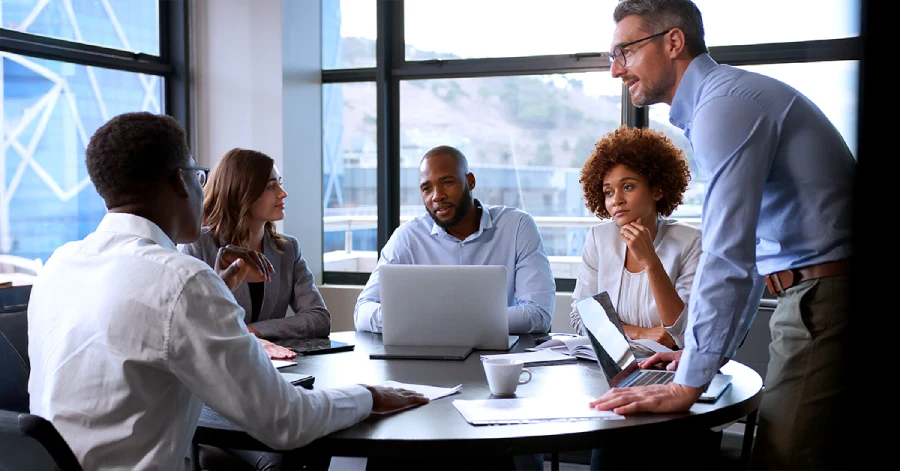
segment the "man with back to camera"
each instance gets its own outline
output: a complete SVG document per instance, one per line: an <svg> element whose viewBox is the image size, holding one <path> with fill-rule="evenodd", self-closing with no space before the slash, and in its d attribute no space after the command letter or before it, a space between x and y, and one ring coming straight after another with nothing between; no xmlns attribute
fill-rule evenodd
<svg viewBox="0 0 900 471"><path fill-rule="evenodd" d="M529 214L511 207L484 205L471 194L475 186L475 176L469 172L467 160L463 153L451 146L438 146L428 151L421 160L419 170L420 189L427 214L419 216L397 228L381 251L379 262L359 296L354 313L356 329L361 331L382 332L378 267L387 264L450 265L504 265L507 271L508 299L514 303L508 307L509 333L549 332L555 300L555 283L537 226Z"/></svg>
<svg viewBox="0 0 900 471"><path fill-rule="evenodd" d="M764 286L779 299L770 323L772 338L752 468L841 468L847 465L843 458L844 403L848 386L849 261L851 254L851 199L856 161L840 134L818 107L796 90L772 78L717 63L707 54L701 13L690 0L622 0L613 12L616 25L611 51L611 73L628 87L635 107L667 102L672 124L684 130L693 147L695 161L708 182L702 218L702 253L693 286L684 352L657 355L644 364L672 361L668 368L677 370L675 381L669 385L611 390L590 405L620 413L680 411L690 408L723 361L733 357L755 314Z"/></svg>
<svg viewBox="0 0 900 471"><path fill-rule="evenodd" d="M412 391L362 385L314 391L292 387L271 365L268 356L243 323L244 312L230 292L246 278L265 282L274 271L264 256L250 250L230 246L220 249L216 272L202 261L176 251L175 243L191 243L199 237L203 189L208 169L199 168L189 152L184 131L172 117L141 112L118 115L96 130L86 149L87 171L109 210L94 232L81 241L67 243L53 253L33 286L28 311L29 356L32 364L29 385L31 412L52 422L85 469L106 468L143 469L174 469L182 466L204 403L273 449L294 448L365 419L372 411L389 412L428 401Z"/></svg>

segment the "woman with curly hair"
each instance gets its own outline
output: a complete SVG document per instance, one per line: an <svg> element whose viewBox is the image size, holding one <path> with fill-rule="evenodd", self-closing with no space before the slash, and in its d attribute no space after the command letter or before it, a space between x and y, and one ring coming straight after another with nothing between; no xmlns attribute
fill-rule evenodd
<svg viewBox="0 0 900 471"><path fill-rule="evenodd" d="M662 133L648 128L627 128L623 126L607 134L598 142L582 170L580 179L587 207L601 219L612 219L592 227L586 237L579 274L573 296L575 301L606 290L616 308L626 334L632 339L649 339L673 349L682 347L691 287L701 250L699 229L667 218L681 204L690 179L690 171L683 152ZM582 322L573 302L570 323L577 333L584 334Z"/></svg>

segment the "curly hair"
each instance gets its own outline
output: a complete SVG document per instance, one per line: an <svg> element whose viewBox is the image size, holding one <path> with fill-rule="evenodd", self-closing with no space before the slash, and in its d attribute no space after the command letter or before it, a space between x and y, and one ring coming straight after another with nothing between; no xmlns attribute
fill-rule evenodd
<svg viewBox="0 0 900 471"><path fill-rule="evenodd" d="M605 196L603 190L603 180L615 166L621 164L647 179L650 187L661 191L662 197L657 203L657 212L668 217L683 201L683 196L690 180L690 171L683 151L679 148L663 133L649 128L628 128L623 126L605 135L597 144L583 167L579 181L582 185L587 208L599 218L604 219L611 217L605 206Z"/></svg>
<svg viewBox="0 0 900 471"><path fill-rule="evenodd" d="M98 128L90 139L86 149L86 165L89 176L97 191L104 200L108 208L135 201L155 194L160 189L164 174L187 162L190 154L184 130L174 118L166 115L158 115L147 112L135 112L117 115Z"/></svg>

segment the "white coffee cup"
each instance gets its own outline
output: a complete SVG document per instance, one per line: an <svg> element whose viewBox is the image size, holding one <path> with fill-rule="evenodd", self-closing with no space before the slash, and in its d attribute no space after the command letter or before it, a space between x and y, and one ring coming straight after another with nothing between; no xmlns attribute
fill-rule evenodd
<svg viewBox="0 0 900 471"><path fill-rule="evenodd" d="M495 358L485 357L482 361L485 372L491 392L494 396L510 396L514 395L518 385L527 383L532 379L532 375L530 371L524 367L524 361L505 358ZM523 373L527 374L527 378L523 380L521 378Z"/></svg>

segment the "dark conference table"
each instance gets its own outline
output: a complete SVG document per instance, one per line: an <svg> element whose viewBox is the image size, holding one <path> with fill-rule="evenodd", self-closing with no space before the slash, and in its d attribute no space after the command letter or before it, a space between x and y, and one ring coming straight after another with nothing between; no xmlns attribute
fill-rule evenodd
<svg viewBox="0 0 900 471"><path fill-rule="evenodd" d="M405 360L369 360L368 353L382 346L381 335L361 332L331 333L331 339L356 344L353 351L296 357L298 364L282 370L315 375L315 389L358 384L379 384L389 380L442 387L463 386L459 392L419 407L384 417L370 418L349 428L319 439L300 449L304 455L358 456L362 457L505 456L532 453L552 453L589 449L601 443L647 438L647 434L683 433L690 428L709 428L725 425L755 413L761 399L762 379L754 370L732 360L722 368L722 372L733 376L732 384L715 403L694 405L688 412L629 416L624 420L594 420L505 425L469 425L451 403L457 399L487 399L491 396L480 359L480 355L504 352L474 351L463 361ZM585 400L584 396L596 397L605 390L606 381L596 362L580 360L576 363L529 367L534 379L517 388L517 397L559 396L561 400ZM271 450L210 408L204 408L194 438L195 443L230 448ZM520 352L534 345L534 335L523 335L510 352ZM752 438L752 426L746 429Z"/></svg>

